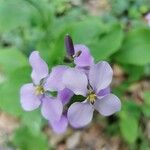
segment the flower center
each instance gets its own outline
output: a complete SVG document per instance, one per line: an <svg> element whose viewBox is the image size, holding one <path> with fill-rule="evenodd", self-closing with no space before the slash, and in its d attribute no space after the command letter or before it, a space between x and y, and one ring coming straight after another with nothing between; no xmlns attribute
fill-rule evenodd
<svg viewBox="0 0 150 150"><path fill-rule="evenodd" d="M43 86L39 85L35 87L35 95L40 96L38 95L44 94L44 90Z"/></svg>
<svg viewBox="0 0 150 150"><path fill-rule="evenodd" d="M96 94L92 91L90 91L87 96L88 101L92 104L94 104L94 101L95 103L97 96L96 98Z"/></svg>

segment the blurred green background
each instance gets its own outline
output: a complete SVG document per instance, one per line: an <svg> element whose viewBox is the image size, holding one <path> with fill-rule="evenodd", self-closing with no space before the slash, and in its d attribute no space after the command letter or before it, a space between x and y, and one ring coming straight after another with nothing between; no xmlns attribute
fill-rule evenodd
<svg viewBox="0 0 150 150"><path fill-rule="evenodd" d="M79 150L150 150L150 27L145 17L150 11L150 0L0 0L0 150ZM112 85L112 91L122 100L122 110L116 115L106 118L96 114L92 123L87 127L81 130L74 130L70 128L64 135L55 135L48 126L46 121L41 117L39 110L31 112L24 112L20 105L19 94L19 90L22 85L31 81L30 77L31 69L28 63L28 56L34 50L38 50L42 56L51 67L58 64L63 64L63 59L65 55L64 36L68 33L71 35L75 43L81 43L87 45L90 49L92 54L95 58L96 62L100 60L106 60L110 62L114 71L114 79Z"/></svg>

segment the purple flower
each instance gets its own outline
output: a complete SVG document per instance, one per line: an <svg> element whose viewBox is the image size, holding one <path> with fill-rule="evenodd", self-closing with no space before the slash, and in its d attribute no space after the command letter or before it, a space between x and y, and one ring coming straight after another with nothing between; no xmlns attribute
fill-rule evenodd
<svg viewBox="0 0 150 150"><path fill-rule="evenodd" d="M77 44L76 46L75 44L75 52L78 52L80 49L81 53L79 57L75 57L74 60L75 65L77 65L74 67L81 70L88 76L90 68L90 65L91 67L94 63L94 59L91 55L89 50L88 47L84 46L86 45Z"/></svg>
<svg viewBox="0 0 150 150"><path fill-rule="evenodd" d="M67 112L64 108L64 111L61 116L61 118L57 121L53 122L49 122L50 124L50 125L55 133L60 134L64 133L67 129L68 125L67 113L65 112ZM64 106L65 109L65 106L70 100L73 95L74 95L72 91L66 88L63 90L58 92L57 98L61 100Z"/></svg>
<svg viewBox="0 0 150 150"><path fill-rule="evenodd" d="M65 105L69 102L71 98L74 94L70 89L64 88L66 89L62 89L64 90L58 92L57 97L59 99L62 101L63 105Z"/></svg>
<svg viewBox="0 0 150 150"><path fill-rule="evenodd" d="M83 67L81 68L86 67L88 67L94 64L94 60L90 53L89 49L85 45L77 44L75 46L74 44L75 54L77 54L80 50L81 52L81 54L77 57L74 58L74 63L75 63L77 67Z"/></svg>
<svg viewBox="0 0 150 150"><path fill-rule="evenodd" d="M146 20L149 26L150 26L150 13L148 13L145 17Z"/></svg>
<svg viewBox="0 0 150 150"><path fill-rule="evenodd" d="M71 59L73 59L76 66L81 68L82 66L82 68L91 66L94 62L94 60L90 53L89 49L85 45L79 44L75 44L74 46L71 36L67 35L65 37L65 43L67 54Z"/></svg>
<svg viewBox="0 0 150 150"><path fill-rule="evenodd" d="M65 86L62 82L62 78L63 74L68 68L68 67L63 65L59 65L57 66L52 68L52 70L50 74L47 78L47 80L45 84L45 88L50 91L60 91L64 89L65 87Z"/></svg>
<svg viewBox="0 0 150 150"><path fill-rule="evenodd" d="M46 86L45 88L46 81L47 83L46 79L48 76L48 68L47 64L43 61L39 54L39 52L35 51L33 52L32 52L29 58L29 62L32 67L32 71L31 76L33 83L29 83L22 86L20 92L21 106L22 104L23 109L27 111L31 111L37 108L41 105L41 107L42 115L51 122L53 122L59 120L62 114L63 108L62 102L57 98L54 98L46 94L47 90Z"/></svg>
<svg viewBox="0 0 150 150"><path fill-rule="evenodd" d="M80 128L86 125L91 122L93 115L94 109L98 111L101 115L108 116L113 114L121 109L121 103L118 97L110 93L109 87L112 80L113 72L110 66L107 62L103 61L96 64L95 64L91 66L89 71L89 75L87 77L83 71L76 68L70 68L66 70L63 76L63 81L67 88L71 90L77 95L82 95L86 97L86 100L82 102L76 102L71 105L68 110L67 116L70 124L74 127L76 128Z"/></svg>
<svg viewBox="0 0 150 150"><path fill-rule="evenodd" d="M57 121L51 123L50 121L50 125L55 133L60 134L64 133L67 129L68 125L68 120L66 114L62 114L61 118Z"/></svg>
<svg viewBox="0 0 150 150"><path fill-rule="evenodd" d="M54 132L59 134L65 132L67 128L69 123L76 128L80 128L88 124L92 119L94 110L96 110L101 114L105 116L111 115L121 109L121 103L118 97L110 93L110 84L112 80L113 72L110 66L107 62L99 62L98 64L94 64L94 60L90 53L89 49L84 45L78 44L74 45L71 38L68 34L65 38L65 44L67 52L68 57L67 57L70 62L74 61L75 68L71 68L64 65L60 65L53 67L50 73L46 62L42 59L37 51L32 52L29 58L29 62L32 68L31 76L33 83L27 83L21 87L20 94L21 104L24 110L31 111L41 106L41 112L43 116L47 119ZM74 94L84 96L85 100L82 102L76 102L71 105L68 110L68 104ZM57 91L57 96L55 97L51 95L53 91Z"/></svg>
<svg viewBox="0 0 150 150"><path fill-rule="evenodd" d="M68 102L69 102L71 98L74 94L72 91L64 87L66 86L62 83L62 78L64 73L68 68L69 67L62 65L58 65L60 66L53 67L51 72L49 76L48 76L45 84L45 88L50 91L58 91L57 95L57 99L59 99L62 103L64 107ZM68 120L66 114L66 110L64 110L59 120L55 121L51 121L52 119L49 121L49 123L52 128L54 132L58 134L63 133L66 131L68 124ZM47 110L50 106L49 105L45 103L44 109L46 106L47 108ZM47 116L51 116L51 114L47 114Z"/></svg>

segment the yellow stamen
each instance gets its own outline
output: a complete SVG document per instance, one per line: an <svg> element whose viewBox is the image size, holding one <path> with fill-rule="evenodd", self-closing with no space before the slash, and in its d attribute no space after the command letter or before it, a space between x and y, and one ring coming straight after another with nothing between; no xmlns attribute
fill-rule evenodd
<svg viewBox="0 0 150 150"><path fill-rule="evenodd" d="M35 87L35 95L38 95L36 96L43 94L44 93L44 89L43 86L39 85Z"/></svg>
<svg viewBox="0 0 150 150"><path fill-rule="evenodd" d="M89 92L88 96L87 94L87 99L88 99L90 103L94 104L94 103L96 99L96 94L93 92Z"/></svg>

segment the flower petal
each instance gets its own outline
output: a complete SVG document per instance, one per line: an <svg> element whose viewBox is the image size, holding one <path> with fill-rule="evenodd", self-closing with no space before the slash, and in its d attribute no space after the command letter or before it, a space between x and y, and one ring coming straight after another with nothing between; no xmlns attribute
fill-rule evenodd
<svg viewBox="0 0 150 150"><path fill-rule="evenodd" d="M74 62L77 66L82 67L90 66L90 65L94 63L94 60L89 51L89 49L84 45L78 44L74 46L75 52L76 53L80 51L83 52L77 57L75 57Z"/></svg>
<svg viewBox="0 0 150 150"><path fill-rule="evenodd" d="M41 79L45 78L48 74L48 67L46 63L40 56L38 51L33 51L30 56L29 59L29 61L31 65L33 70L32 71L31 75L32 79L36 85L39 84Z"/></svg>
<svg viewBox="0 0 150 150"><path fill-rule="evenodd" d="M57 94L58 99L60 99L62 101L63 105L67 104L70 100L71 98L74 94L72 91L66 88L63 90L58 92L58 96Z"/></svg>
<svg viewBox="0 0 150 150"><path fill-rule="evenodd" d="M110 87L107 87L107 88L100 90L98 94L97 95L101 97L106 96L106 95L110 94L111 90L110 91Z"/></svg>
<svg viewBox="0 0 150 150"><path fill-rule="evenodd" d="M100 90L104 89L109 86L112 80L113 74L112 68L111 67L107 62L103 61L101 62L99 62L99 63L92 66L91 67L89 73L89 81L91 85L94 89L96 92L97 94Z"/></svg>
<svg viewBox="0 0 150 150"><path fill-rule="evenodd" d="M71 125L72 126L75 128L80 128L85 126L91 122L93 116L93 112L94 110L92 106L87 102L83 101L85 102L80 103L82 102L76 102L71 105L68 110L68 114L67 114L69 122Z"/></svg>
<svg viewBox="0 0 150 150"><path fill-rule="evenodd" d="M86 76L82 71L75 68L70 68L66 70L63 76L63 83L65 84L66 88L70 89L71 90L77 95L81 95L85 96L87 92L87 87L88 81Z"/></svg>
<svg viewBox="0 0 150 150"><path fill-rule="evenodd" d="M60 134L64 133L66 130L68 125L68 121L66 116L64 115L62 115L59 121L51 122L50 123L50 124L52 128L55 133Z"/></svg>
<svg viewBox="0 0 150 150"><path fill-rule="evenodd" d="M60 66L62 65L54 67L53 67L51 72L48 78L47 79L47 80L44 86L46 90L55 91L59 91L64 89L65 87L63 83L62 82L62 78L63 74L66 70L68 67L66 66L62 66L64 65Z"/></svg>
<svg viewBox="0 0 150 150"><path fill-rule="evenodd" d="M34 87L32 83L27 83L29 84L26 84L21 87L20 94L21 104L24 110L29 111L31 111L37 108L38 108L41 103L40 98L35 95L35 92Z"/></svg>
<svg viewBox="0 0 150 150"><path fill-rule="evenodd" d="M116 112L120 111L121 107L121 103L118 97L112 94L110 94L100 99L97 99L94 104L95 109L102 115L105 116L109 116L115 113Z"/></svg>
<svg viewBox="0 0 150 150"><path fill-rule="evenodd" d="M43 100L41 111L43 116L48 120L51 122L54 122L60 120L61 114L62 116L63 107L62 102L59 100L55 98L47 97L45 97L41 100Z"/></svg>
<svg viewBox="0 0 150 150"><path fill-rule="evenodd" d="M86 74L88 78L89 71L90 69L89 65L88 67L80 67L76 66L75 68L79 69L80 70Z"/></svg>

